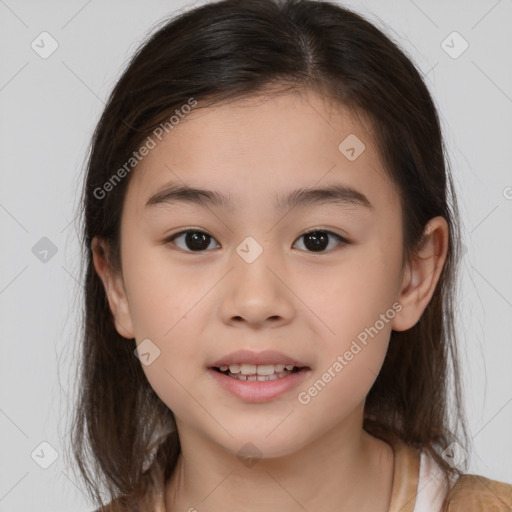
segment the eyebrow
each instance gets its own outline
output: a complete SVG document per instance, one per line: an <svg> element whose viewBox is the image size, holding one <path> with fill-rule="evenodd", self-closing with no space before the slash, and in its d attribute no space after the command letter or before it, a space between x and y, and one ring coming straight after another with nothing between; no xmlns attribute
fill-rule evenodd
<svg viewBox="0 0 512 512"><path fill-rule="evenodd" d="M274 206L279 211L283 211L297 207L332 204L365 208L373 210L373 206L364 194L346 185L340 184L333 184L320 188L300 188L280 196L276 195ZM199 205L206 208L211 207L218 207L233 210L233 202L230 195L215 191L175 184L170 184L150 197L146 204L146 208L162 204L186 203Z"/></svg>

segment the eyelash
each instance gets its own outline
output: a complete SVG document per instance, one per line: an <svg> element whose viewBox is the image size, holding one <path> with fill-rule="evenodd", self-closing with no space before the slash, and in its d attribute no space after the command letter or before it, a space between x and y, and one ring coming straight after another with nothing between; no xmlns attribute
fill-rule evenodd
<svg viewBox="0 0 512 512"><path fill-rule="evenodd" d="M348 245L350 242L346 239L335 233L331 231L319 228L315 228L300 235L297 240L303 237L313 233L324 233L330 235L334 237L339 241L341 246ZM163 241L167 244L173 242L177 238L188 233L198 233L205 234L213 240L215 240L213 236L209 235L209 233L199 229L187 229L174 234ZM318 254L330 252L334 249L332 249L325 251L305 251L314 254ZM178 248L186 252L193 253L197 253L206 252L206 250L200 251L193 251L186 249Z"/></svg>

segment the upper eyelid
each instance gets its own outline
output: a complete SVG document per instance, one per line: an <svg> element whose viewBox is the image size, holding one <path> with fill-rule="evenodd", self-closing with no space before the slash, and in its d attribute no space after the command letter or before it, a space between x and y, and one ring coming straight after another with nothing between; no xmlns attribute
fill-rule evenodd
<svg viewBox="0 0 512 512"><path fill-rule="evenodd" d="M329 229L320 227L311 228L304 232L300 234L297 238L299 238L308 234L316 232L323 232L327 233L336 237L343 243L350 243L350 240L344 236L337 233ZM180 236L189 232L197 232L205 234L209 236L218 242L215 237L203 229L197 228L186 228L171 235L167 237L164 241L172 241Z"/></svg>
<svg viewBox="0 0 512 512"><path fill-rule="evenodd" d="M167 238L171 238L188 232L198 232L206 234L214 239L215 237L205 230L201 228L186 228L171 235ZM304 232L299 235L300 236L311 233L315 232L320 231L335 235L341 238L345 238L344 236L337 233L328 228L317 227L315 228L311 228Z"/></svg>

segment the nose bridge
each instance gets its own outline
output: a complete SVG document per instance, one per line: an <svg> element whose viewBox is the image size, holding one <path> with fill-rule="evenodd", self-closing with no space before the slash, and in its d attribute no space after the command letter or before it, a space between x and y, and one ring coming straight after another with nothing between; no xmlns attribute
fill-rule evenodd
<svg viewBox="0 0 512 512"><path fill-rule="evenodd" d="M251 293L251 291L268 295L273 295L277 284L275 274L269 269L281 267L278 254L275 248L270 247L270 237L263 238L258 236L259 241L253 236L249 235L236 247L232 257L232 262L235 267L235 272L238 276L237 283L237 292L247 292Z"/></svg>
<svg viewBox="0 0 512 512"><path fill-rule="evenodd" d="M268 246L269 236L260 242L254 236L247 236L234 250L231 259L233 269L223 290L222 294L220 312L225 322L244 319L249 323L260 323L270 319L285 321L290 319L293 312L293 307L288 289L283 283L284 279L278 277L283 271L282 259L279 255L277 250Z"/></svg>

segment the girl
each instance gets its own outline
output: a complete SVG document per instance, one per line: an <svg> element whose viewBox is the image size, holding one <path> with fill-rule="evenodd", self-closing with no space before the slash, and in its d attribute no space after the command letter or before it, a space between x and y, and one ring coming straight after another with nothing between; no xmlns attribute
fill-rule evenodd
<svg viewBox="0 0 512 512"><path fill-rule="evenodd" d="M362 17L333 3L308 0L226 0L190 10L165 25L137 52L115 88L94 134L84 191L85 307L81 392L72 435L74 454L96 504L110 511L353 511L394 512L508 510L512 507L512 488L504 483L465 473L469 444L461 402L453 307L459 249L458 213L435 106L416 68L395 44ZM454 410L447 409L451 390ZM108 505L100 496L106 488Z"/></svg>

